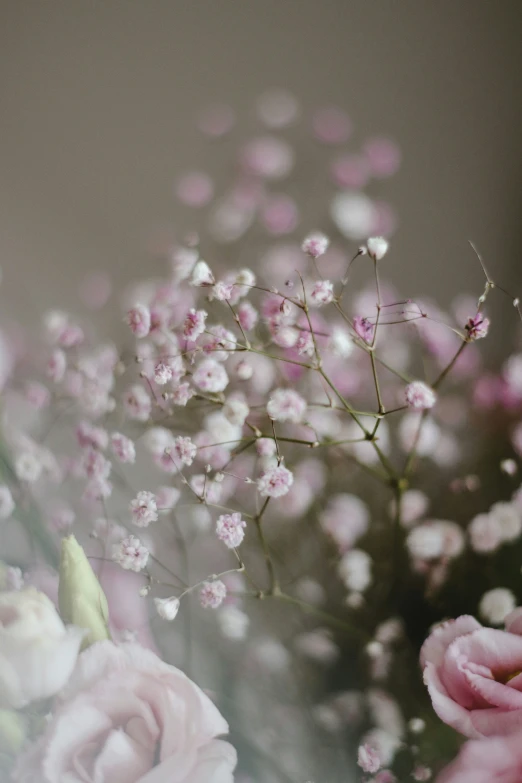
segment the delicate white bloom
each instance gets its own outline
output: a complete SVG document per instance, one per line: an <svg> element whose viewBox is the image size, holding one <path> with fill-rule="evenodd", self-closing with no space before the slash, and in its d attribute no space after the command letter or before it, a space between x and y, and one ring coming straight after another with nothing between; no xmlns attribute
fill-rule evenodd
<svg viewBox="0 0 522 783"><path fill-rule="evenodd" d="M4 485L0 485L0 519L6 519L10 517L15 507L15 504L10 490L8 486Z"/></svg>
<svg viewBox="0 0 522 783"><path fill-rule="evenodd" d="M313 286L310 296L312 303L317 306L328 304L333 301L334 296L333 289L333 283L328 280L322 280L316 282Z"/></svg>
<svg viewBox="0 0 522 783"><path fill-rule="evenodd" d="M154 381L159 385L164 385L172 379L173 375L172 367L160 361L154 368Z"/></svg>
<svg viewBox="0 0 522 783"><path fill-rule="evenodd" d="M479 612L485 621L493 625L502 625L505 619L516 607L516 600L514 594L508 589L500 587L488 591L482 596L479 606Z"/></svg>
<svg viewBox="0 0 522 783"><path fill-rule="evenodd" d="M237 548L242 542L245 534L246 522L242 520L240 512L231 513L219 516L216 525L216 532L219 539L229 548Z"/></svg>
<svg viewBox="0 0 522 783"><path fill-rule="evenodd" d="M14 465L15 472L19 480L31 483L36 482L40 477L43 470L43 464L41 459L34 452L28 451L20 454L16 459Z"/></svg>
<svg viewBox="0 0 522 783"><path fill-rule="evenodd" d="M330 208L331 218L343 236L353 241L360 241L369 235L374 227L376 218L376 208L373 202L369 197L358 191L344 191L336 194L332 200Z"/></svg>
<svg viewBox="0 0 522 783"><path fill-rule="evenodd" d="M139 384L134 384L123 394L123 403L124 409L129 418L139 421L147 421L150 415L152 406L150 397L144 387Z"/></svg>
<svg viewBox="0 0 522 783"><path fill-rule="evenodd" d="M147 564L149 556L149 551L141 542L137 537L130 535L125 538L113 546L112 559L124 569L139 572L145 568Z"/></svg>
<svg viewBox="0 0 522 783"><path fill-rule="evenodd" d="M327 665L333 663L339 656L339 648L333 639L329 629L322 628L318 628L312 631L303 633L298 636L295 641L295 648L299 653L320 663Z"/></svg>
<svg viewBox="0 0 522 783"><path fill-rule="evenodd" d="M428 385L421 381L415 381L407 385L405 392L406 403L413 408L422 409L431 409L435 404L437 397L435 393Z"/></svg>
<svg viewBox="0 0 522 783"><path fill-rule="evenodd" d="M238 397L229 397L226 401L223 407L223 414L231 423L237 426L242 426L250 412L249 406L245 400Z"/></svg>
<svg viewBox="0 0 522 783"><path fill-rule="evenodd" d="M401 500L401 508L400 521L402 526L406 528L412 527L426 512L429 506L429 500L425 493L419 490L412 489L403 493ZM389 512L392 519L395 515L396 511L396 505L394 499L390 504Z"/></svg>
<svg viewBox="0 0 522 783"><path fill-rule="evenodd" d="M129 508L132 514L134 524L140 527L146 527L152 522L157 521L158 517L156 499L153 493L146 491L139 491L135 499L131 501Z"/></svg>
<svg viewBox="0 0 522 783"><path fill-rule="evenodd" d="M267 413L273 420L282 422L289 421L297 423L302 421L307 409L307 405L306 401L302 396L292 389L285 389L281 388L275 390L271 395L267 404Z"/></svg>
<svg viewBox="0 0 522 783"><path fill-rule="evenodd" d="M483 513L474 517L470 523L468 528L468 532L470 539L471 547L475 552L482 553L490 553L496 551L503 541L502 531L499 519L487 513Z"/></svg>
<svg viewBox="0 0 522 783"><path fill-rule="evenodd" d="M354 348L354 344L349 332L343 326L335 326L332 330L328 346L329 350L336 356L343 358L348 358L352 353Z"/></svg>
<svg viewBox="0 0 522 783"><path fill-rule="evenodd" d="M221 301L229 301L232 297L233 287L233 283L227 283L222 281L218 281L212 288L212 298Z"/></svg>
<svg viewBox="0 0 522 783"><path fill-rule="evenodd" d="M65 627L49 598L33 588L22 590L0 593L0 706L7 709L20 709L33 702L54 696L66 683L74 669L82 640L85 634L83 630L74 626Z"/></svg>
<svg viewBox="0 0 522 783"><path fill-rule="evenodd" d="M319 232L315 232L306 237L302 244L302 249L306 254L315 259L316 259L324 254L328 248L329 244L329 240L327 236Z"/></svg>
<svg viewBox="0 0 522 783"><path fill-rule="evenodd" d="M154 426L147 430L142 438L142 442L145 447L150 453L158 455L163 453L167 447L172 446L173 438L171 431L162 426Z"/></svg>
<svg viewBox="0 0 522 783"><path fill-rule="evenodd" d="M425 722L422 718L415 717L409 720L408 726L409 730L414 734L421 734L425 730L426 726Z"/></svg>
<svg viewBox="0 0 522 783"><path fill-rule="evenodd" d="M382 644L389 645L387 644L392 644L402 638L404 634L404 625L401 619L394 617L382 622L377 628L375 632L375 639Z"/></svg>
<svg viewBox="0 0 522 783"><path fill-rule="evenodd" d="M389 243L385 238L381 237L372 237L367 240L366 245L369 256L376 261L380 261L384 257L387 252L389 248Z"/></svg>
<svg viewBox="0 0 522 783"><path fill-rule="evenodd" d="M177 615L180 607L180 602L178 598L172 597L164 599L156 597L154 601L157 613L162 619L169 621L173 621Z"/></svg>
<svg viewBox="0 0 522 783"><path fill-rule="evenodd" d="M236 641L240 641L246 638L250 622L249 616L243 611L236 606L229 605L223 607L218 613L217 617L219 626L222 634L227 638Z"/></svg>
<svg viewBox="0 0 522 783"><path fill-rule="evenodd" d="M294 479L293 474L286 468L282 465L278 465L270 468L263 473L261 477L257 480L257 486L260 496L276 498L286 495L293 483Z"/></svg>
<svg viewBox="0 0 522 783"><path fill-rule="evenodd" d="M373 748L378 755L381 761L381 765L385 767L391 764L397 752L401 745L401 740L396 736L380 728L375 728L367 732L362 739L363 743Z"/></svg>
<svg viewBox="0 0 522 783"><path fill-rule="evenodd" d="M512 459L506 459L501 461L500 466L501 470L509 476L513 476L517 473L518 469L517 463Z"/></svg>
<svg viewBox="0 0 522 783"><path fill-rule="evenodd" d="M372 560L370 556L362 550L356 549L352 549L344 554L339 564L338 569L339 575L348 589L353 591L362 592L368 588L372 580L371 570Z"/></svg>
<svg viewBox="0 0 522 783"><path fill-rule="evenodd" d="M406 544L410 554L414 559L428 560L438 558L442 556L444 549L444 533L439 527L428 524L423 524L413 529L409 534L406 540Z"/></svg>
<svg viewBox="0 0 522 783"><path fill-rule="evenodd" d="M246 361L244 359L237 364L236 370L237 376L239 380L247 381L251 379L253 375L254 371L252 365Z"/></svg>
<svg viewBox="0 0 522 783"><path fill-rule="evenodd" d="M190 279L190 285L198 287L205 286L212 286L215 281L214 277L210 268L206 262L201 260L196 263Z"/></svg>
<svg viewBox="0 0 522 783"><path fill-rule="evenodd" d="M319 516L319 520L324 531L333 538L333 539L342 553L354 545L359 538L366 533L369 525L369 512L363 501L356 496L348 493L342 493L332 497L328 502L326 508Z"/></svg>
<svg viewBox="0 0 522 783"><path fill-rule="evenodd" d="M274 439L268 438L259 438L256 442L256 450L259 456L264 457L273 457L277 451L277 447Z"/></svg>
<svg viewBox="0 0 522 783"><path fill-rule="evenodd" d="M227 373L222 364L210 358L202 361L197 367L193 376L193 380L196 386L204 391L212 393L217 393L223 391L227 387L229 380Z"/></svg>
<svg viewBox="0 0 522 783"><path fill-rule="evenodd" d="M422 421L420 413L412 412L404 415L399 426L399 435L402 447L405 452L409 452L416 442L416 451L419 456L424 457L431 456L435 453L441 437L441 431L437 424L430 418L426 419ZM421 428L419 437L419 427Z"/></svg>
<svg viewBox="0 0 522 783"><path fill-rule="evenodd" d="M216 609L221 605L227 594L227 590L225 585L219 578L212 581L206 581L201 588L199 595L201 606L204 608L209 608Z"/></svg>
<svg viewBox="0 0 522 783"><path fill-rule="evenodd" d="M508 502L498 502L493 505L490 510L490 515L495 519L499 526L502 540L506 542L512 542L518 539L522 532L522 515L516 504Z"/></svg>

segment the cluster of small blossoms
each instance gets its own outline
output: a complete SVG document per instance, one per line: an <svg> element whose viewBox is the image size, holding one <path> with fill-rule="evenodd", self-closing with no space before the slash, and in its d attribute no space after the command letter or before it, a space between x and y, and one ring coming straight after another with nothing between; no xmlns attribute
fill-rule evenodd
<svg viewBox="0 0 522 783"><path fill-rule="evenodd" d="M243 145L233 165L234 178L221 192L206 172L187 172L175 188L192 229L165 252L162 276L133 283L124 295L127 344L97 343L87 320L57 310L44 314L44 345L36 358L14 342L6 379L5 446L9 456L0 491L1 525L19 524L34 536L30 512L38 506L43 521L34 545L51 551L60 536L79 526L95 563L103 563L115 586L126 572L114 606L134 598L170 623L189 610L189 596L197 595L207 621L232 645L244 644L246 672L260 671L265 678L288 677L294 655L320 670L341 662L346 637L360 641L355 691L351 685L314 706L313 717L324 732L356 738L362 780L383 783L398 780L393 764L407 746L411 752L411 779L428 780L432 770L414 751L413 724L423 705L402 707L392 672L407 657L408 623L396 615L412 592L425 602L426 616L439 611L451 575L468 556L491 557L522 537L522 493L511 486L508 497L469 512L466 500L478 489L468 466L474 460L473 419L500 408L507 416L511 445L501 459L504 478L516 476L522 451L522 353L508 358L497 376L484 372L478 340L486 337L491 323L484 312L494 287L488 277L485 294L457 298L446 313L430 301L413 299L388 282L393 268L395 216L389 205L372 195L375 185L395 173L401 156L392 141L374 138L353 150L344 113L322 112L312 122L314 137L328 150L331 192L320 228L303 224L295 189L296 152L284 134L291 101L279 100L277 109L259 111L264 130ZM252 629L250 604L258 598L271 598L261 608L280 600L285 611L306 609L308 627L289 641L272 628ZM483 585L474 610L490 624L500 625L516 605L516 595L504 585ZM13 560L6 571L5 582L17 590L26 577ZM367 287L354 291L350 276L354 264L366 272ZM228 132L226 122L219 132L204 131L217 140ZM222 261L237 258L237 267Z"/></svg>

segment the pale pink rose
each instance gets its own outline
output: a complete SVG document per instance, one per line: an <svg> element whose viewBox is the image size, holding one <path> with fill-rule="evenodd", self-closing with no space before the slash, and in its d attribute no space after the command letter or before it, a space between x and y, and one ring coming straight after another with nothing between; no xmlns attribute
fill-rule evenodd
<svg viewBox="0 0 522 783"><path fill-rule="evenodd" d="M435 711L443 721L470 738L513 733L522 728L522 637L510 632L482 627L472 616L463 616L437 627L425 642L421 650L421 662L424 672L424 681L428 688Z"/></svg>
<svg viewBox="0 0 522 783"><path fill-rule="evenodd" d="M24 590L0 593L0 707L20 709L33 702L51 697L63 688L75 666L84 631L74 626L65 627L48 597L31 586Z"/></svg>
<svg viewBox="0 0 522 783"><path fill-rule="evenodd" d="M231 744L215 738L228 732L228 724L207 696L179 670L163 662L150 651L134 644L116 645L106 640L95 644L83 653L55 712L37 743L19 761L13 779L19 783L59 783L66 780L81 780L85 783L232 783L237 754Z"/></svg>
<svg viewBox="0 0 522 783"><path fill-rule="evenodd" d="M437 779L437 783L519 783L522 779L522 737L518 733L511 736L501 737L495 737L479 740L473 740L465 743L456 760L443 770Z"/></svg>

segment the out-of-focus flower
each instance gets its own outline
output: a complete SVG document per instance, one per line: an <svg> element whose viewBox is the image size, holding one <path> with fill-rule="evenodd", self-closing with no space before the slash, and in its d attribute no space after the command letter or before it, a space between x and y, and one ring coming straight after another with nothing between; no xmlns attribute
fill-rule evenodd
<svg viewBox="0 0 522 783"><path fill-rule="evenodd" d="M29 704L55 695L65 684L74 668L85 631L75 626L65 627L50 600L43 594L31 587L20 591L0 593L0 705L9 708L22 708Z"/></svg>
<svg viewBox="0 0 522 783"><path fill-rule="evenodd" d="M464 744L456 760L446 767L436 779L436 783L492 783L496 781L504 783L518 783L522 778L522 736L519 732L511 735L469 741Z"/></svg>
<svg viewBox="0 0 522 783"><path fill-rule="evenodd" d="M294 389L276 389L272 394L267 404L267 412L270 417L276 421L286 422L284 421L300 422L305 414L307 406L305 401Z"/></svg>
<svg viewBox="0 0 522 783"><path fill-rule="evenodd" d="M59 707L51 717L41 738L19 761L13 779L18 783L44 783L49 779L44 770L56 769L60 779L77 776L77 759L82 759L82 768L92 770L93 778L103 783L144 783L148 780L160 783L176 780L180 783L233 783L233 773L236 763L236 753L231 745L216 738L228 732L228 725L207 696L179 670L163 662L150 651L134 644L124 644L118 647L110 642L100 642L83 653L64 693Z"/></svg>
<svg viewBox="0 0 522 783"><path fill-rule="evenodd" d="M405 390L405 396L407 404L414 408L423 409L429 409L434 406L437 398L435 392L428 385L421 381L414 381L407 386Z"/></svg>
<svg viewBox="0 0 522 783"><path fill-rule="evenodd" d="M482 596L479 606L479 612L486 622L496 625L501 625L509 614L515 609L516 603L515 597L511 591L505 588L498 587L488 591Z"/></svg>
<svg viewBox="0 0 522 783"><path fill-rule="evenodd" d="M104 593L83 549L78 543L72 534L62 540L59 580L59 608L62 619L87 630L83 645L109 638L108 621L109 617L107 601Z"/></svg>

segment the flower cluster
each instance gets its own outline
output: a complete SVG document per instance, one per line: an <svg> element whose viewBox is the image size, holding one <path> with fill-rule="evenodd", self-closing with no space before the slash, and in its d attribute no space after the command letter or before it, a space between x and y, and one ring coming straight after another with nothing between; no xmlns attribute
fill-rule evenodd
<svg viewBox="0 0 522 783"><path fill-rule="evenodd" d="M375 193L399 167L400 152L390 140L371 137L358 150L348 146L351 124L343 111L324 108L311 122L314 137L330 154L328 209L319 204L320 225L306 222L298 204L297 151L288 139L299 112L294 97L278 90L262 97L256 111L264 129L243 144L234 161L232 181L221 190L206 171L189 171L174 188L188 227L164 253L161 274L130 284L122 297L127 340L123 346L100 340L88 318L55 310L43 313L42 344L29 350L11 337L0 374L4 384L0 521L5 530L18 526L39 553L36 563L6 551L1 585L14 590L52 578L57 542L74 528L83 540L109 599L107 627L119 643L145 633L152 648L154 629L183 647L192 663L191 613L207 631L201 648L215 650L218 635L242 672L238 682L263 677L263 684L284 683L285 694L300 692L307 684L291 680L310 667L317 681L337 682L336 690L291 704L256 705L256 716L270 713L272 724L248 727L262 756L281 762L281 779L307 778L293 749L302 720L302 703L327 745L353 746L360 781L430 780L444 755L429 739L437 734L423 689L401 692L405 680L415 681L418 635L429 636L420 655L425 681L437 715L472 740L440 780L480 780L482 759L488 758L491 781L504 757L518 774L522 769L518 747L508 733L520 730L518 689L522 658L517 586L502 573L522 539L522 490L515 485L522 448L522 354L514 353L496 375L485 370L478 340L488 336L491 297L505 294L488 275L470 295L457 297L448 312L392 285L395 214ZM228 729L206 698L177 671L131 646L89 649L59 708L66 721L83 704L97 711L92 742L72 731L64 775L89 755L93 780L108 780L114 758L126 760L118 774L140 782L154 765L180 780L230 780L236 757L229 745L214 738ZM202 718L190 755L195 777L179 772L185 760L168 741L163 688L189 691L186 721ZM25 781L63 745L61 721L54 715L35 751L22 759L15 779ZM478 454L488 454L488 421L506 435L494 467L504 482L502 491L488 492ZM201 121L201 130L217 142L231 130L234 114L216 106ZM456 596L486 622L507 630L484 629L470 615L430 632L426 624L451 615ZM100 709L120 693L132 692L121 708L122 721ZM110 678L110 694L87 667L98 660ZM134 710L151 716L137 741L133 727ZM366 277L362 291L351 285L354 266ZM0 629L10 627L12 610L0 607ZM19 682L15 707L28 703ZM296 632L290 613L305 624Z"/></svg>

